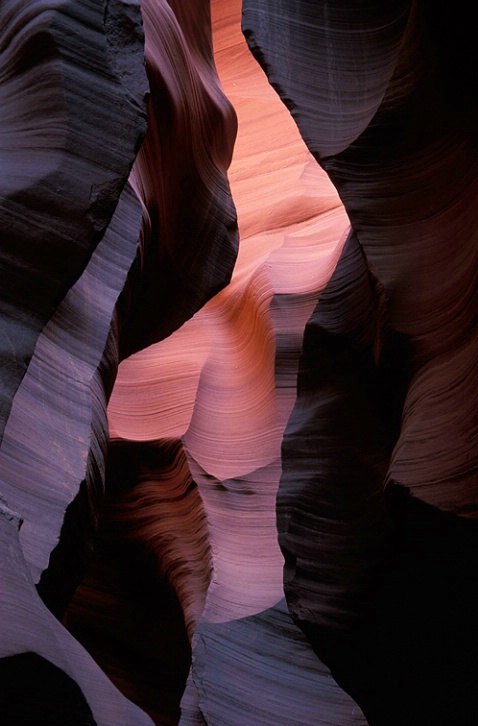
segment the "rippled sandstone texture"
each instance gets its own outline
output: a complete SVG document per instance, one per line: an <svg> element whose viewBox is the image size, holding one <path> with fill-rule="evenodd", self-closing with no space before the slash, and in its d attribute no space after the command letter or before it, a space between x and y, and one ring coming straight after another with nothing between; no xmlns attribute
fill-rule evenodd
<svg viewBox="0 0 478 726"><path fill-rule="evenodd" d="M331 281L307 324L298 381L298 398L284 436L282 477L277 502L279 539L285 559L284 582L289 609L340 684L355 697L371 724L470 723L476 711L474 688L477 672L476 582L478 478L476 441L477 271L477 98L473 75L477 58L471 30L460 5L449 10L424 1L375 3L245 0L243 26L249 45L294 118L308 147L336 185L353 227Z"/></svg>
<svg viewBox="0 0 478 726"><path fill-rule="evenodd" d="M0 198L1 269L1 423L0 468L2 567L0 591L1 712L9 724L45 723L151 724L145 713L119 693L86 652L51 613L63 618L94 549L100 549L108 519L104 497L107 438L106 406L121 357L169 334L229 280L237 249L237 223L226 175L235 134L235 117L218 84L212 58L208 2L196 2L186 14L162 1L138 3L132 0L7 2L0 6L2 136ZM105 671L129 695L129 681L124 687L119 655ZM65 702L45 697L58 689L71 694L71 714L65 715ZM16 688L17 676L21 671L39 687ZM143 612L127 613L130 623L143 616L148 597L142 595ZM173 617L183 619L173 601ZM175 601L169 587L164 597ZM130 659L126 670L135 671Z"/></svg>
<svg viewBox="0 0 478 726"><path fill-rule="evenodd" d="M192 668L181 706L181 725L205 723L229 726L251 723L268 724L364 723L359 708L336 685L287 614L283 599L282 558L277 542L275 500L280 473L280 442L294 400L297 366L304 325L337 260L348 220L329 181L308 153L286 109L282 106L248 51L240 31L240 1L212 3L215 56L219 74L240 121L229 177L238 215L241 243L231 284L171 337L123 361L108 408L113 449L134 452L149 462L124 505L137 511L135 538L142 539L177 591L192 638ZM165 440L177 449L176 460L168 470L160 469ZM188 488L183 456L195 485ZM166 557L161 556L164 541L169 542ZM154 485L160 483L163 495Z"/></svg>
<svg viewBox="0 0 478 726"><path fill-rule="evenodd" d="M310 149L334 181L350 216L352 231L334 188L316 163L244 45L239 31L240 1L212 1L216 63L241 125L229 174L239 217L241 247L231 283L227 286L236 252L236 219L226 176L236 130L235 116L219 85L212 54L209 2L152 0L138 2L41 2L1 3L2 202L2 419L0 507L0 698L7 723L145 724L154 723L217 726L365 723L361 710L333 680L327 667L363 708L371 724L468 723L473 719L476 649L475 276L476 103L472 93L473 39L458 5L450 15L425 3L245 2L244 24L249 41L295 118ZM283 556L288 607L318 654L291 619L283 599ZM300 366L297 404L295 384L304 325L309 317ZM122 358L109 407L110 444L104 411ZM147 90L149 82L148 132L144 141ZM275 506L282 467L278 504L279 550Z"/></svg>

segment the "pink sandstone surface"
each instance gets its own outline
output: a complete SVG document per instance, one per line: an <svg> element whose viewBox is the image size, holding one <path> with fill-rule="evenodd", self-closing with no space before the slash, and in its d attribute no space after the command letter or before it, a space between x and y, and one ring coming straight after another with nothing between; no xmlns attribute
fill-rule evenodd
<svg viewBox="0 0 478 726"><path fill-rule="evenodd" d="M193 726L307 726L472 724L476 674L476 505L476 105L473 31L460 4L452 12L423 0L348 3L307 0L177 0L5 0L0 5L1 106L0 265L0 544L0 722L13 726L29 724L151 724Z"/></svg>

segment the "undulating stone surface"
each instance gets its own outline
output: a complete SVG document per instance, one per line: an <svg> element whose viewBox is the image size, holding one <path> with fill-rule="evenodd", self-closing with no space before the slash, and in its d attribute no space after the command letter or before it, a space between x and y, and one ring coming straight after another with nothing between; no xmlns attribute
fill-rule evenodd
<svg viewBox="0 0 478 726"><path fill-rule="evenodd" d="M64 621L68 628L85 646L121 691L137 702L160 724L176 724L179 717L179 701L189 669L191 656L189 638L200 616L210 578L211 559L206 520L198 490L191 477L180 441L171 440L155 443L115 442L109 451L106 484L106 498L103 505L94 557L68 608Z"/></svg>
<svg viewBox="0 0 478 726"><path fill-rule="evenodd" d="M0 604L0 619L2 630L0 642L0 706L3 723L9 726L70 723L86 726L105 724L131 726L152 724L151 720L119 692L83 648L66 630L45 606L38 595L22 551L18 530L21 519L6 506L5 501L0 501L0 542L2 554L0 561L1 593ZM18 677L25 679L24 687Z"/></svg>
<svg viewBox="0 0 478 726"><path fill-rule="evenodd" d="M306 327L298 384L298 398L287 425L283 446L283 476L277 503L279 541L285 554L284 583L291 612L296 619L315 622L325 628L340 628L362 615L360 606L378 572L386 551L383 485L390 453L383 420L387 420L386 393L380 385L381 370L377 364L378 339L383 311L383 292L368 270L364 255L352 231L344 247L340 261Z"/></svg>
<svg viewBox="0 0 478 726"><path fill-rule="evenodd" d="M338 258L348 221L335 191L302 142L287 111L283 109L248 51L240 30L240 2L213 2L214 56L224 88L239 117L238 135L229 174L238 216L241 244L231 283L188 322L168 338L122 361L108 409L113 449L124 450L125 462L132 456L150 457L146 452L161 451L169 439L181 439L194 488L176 504L177 535L171 532L166 501L178 490L160 457L126 498L135 509L137 546L158 552L161 541L170 541L167 577L176 592L187 622L191 624L193 665L181 706L181 724L217 724L274 723L278 724L333 723L333 710L344 723L365 723L359 708L339 689L283 609L282 558L277 542L275 500L279 480L281 437L294 400L298 360L304 325ZM203 521L206 517L212 581L198 578L198 567L204 567ZM287 680L303 684L295 698ZM125 464L118 469L119 480L129 480ZM150 488L155 482L165 490L162 495ZM164 516L155 514L160 503Z"/></svg>
<svg viewBox="0 0 478 726"><path fill-rule="evenodd" d="M2 244L1 268L2 314L0 432L2 436L14 395L30 361L38 335L70 288L80 276L110 221L145 131L145 96L147 88L143 65L143 33L138 3L121 0L103 2L7 0L0 7L2 73L0 87L2 118L0 209Z"/></svg>
<svg viewBox="0 0 478 726"><path fill-rule="evenodd" d="M145 206L145 221L142 232L141 279L130 302L132 307L124 318L119 354L123 358L167 336L181 325L215 293L229 281L237 252L237 216L231 197L226 173L231 159L237 124L235 113L220 87L212 55L209 0L196 0L185 9L184 3L162 0L142 0L141 5L144 23L146 64L151 93L148 118L148 133L138 155L130 180Z"/></svg>
<svg viewBox="0 0 478 726"><path fill-rule="evenodd" d="M62 541L66 551L52 560L49 575L44 575L49 604L61 610L77 583L82 561L91 549L98 517L98 509L104 486L104 461L107 443L106 398L118 364L117 343L109 339L117 299L136 255L141 217L141 207L129 184L122 195L111 222L82 276L67 294L39 336L30 364L15 397L0 449L3 494L11 506L22 513L24 523L19 537L35 582L39 581L42 572L48 567L50 554L57 544L62 529ZM81 492L69 518L64 522L65 510Z"/></svg>
<svg viewBox="0 0 478 726"><path fill-rule="evenodd" d="M187 708L192 683L190 681L182 703L183 715L182 722L189 724L245 724L254 718L254 723L269 726L284 724L291 726L315 726L319 724L326 726L365 724L361 710L339 690L327 667L318 660L304 636L291 620L285 601L281 600L274 607L246 618L217 624L203 622L199 625L196 636L195 663L192 677L199 684L199 703L203 722L195 712L192 718ZM246 703L246 693L251 700Z"/></svg>
<svg viewBox="0 0 478 726"><path fill-rule="evenodd" d="M0 491L25 522L21 534L2 523L1 656L6 675L2 682L2 716L10 723L52 723L64 716L64 702L38 701L44 690L26 688L19 704L17 691L5 687L21 659L27 679L37 672L39 681L65 679L79 710L71 715L79 723L150 723L147 716L121 696L88 655L47 610L35 588L62 531L64 549L51 570L57 570L42 594L54 612L61 612L78 581L95 529L107 438L105 407L117 364L117 346L111 345L115 306L136 255L141 223L141 205L126 182L146 128L147 81L145 71L142 20L138 2L5 2L1 7L2 179L0 185L2 386L1 403ZM64 521L65 511L74 500L77 517Z"/></svg>
<svg viewBox="0 0 478 726"><path fill-rule="evenodd" d="M77 508L78 519L65 524L66 551L57 573L55 598L48 603L60 611L78 579L81 562L91 545L97 510L96 498L101 494L106 442L105 398L114 378L118 358L109 336L116 304L136 255L141 221L141 205L126 182L146 128L147 79L144 69L144 41L139 3L118 1L105 3L12 2L2 3L2 122L6 131L2 138L2 179L0 221L2 240L2 337L6 359L2 361L2 412L0 458L0 488L12 507L20 511L25 522L20 537L35 583L47 566L50 553L57 543L66 509L82 488Z"/></svg>
<svg viewBox="0 0 478 726"><path fill-rule="evenodd" d="M75 625L72 613L83 606L87 617L110 604L102 639L111 642L121 629L124 636L113 657L101 658L101 638L93 655L124 692L162 722L162 712L174 712L190 663L186 625L191 629L200 601L192 603L186 621L168 579L167 536L163 537L162 569L142 569L134 547L124 545L117 505L104 495L108 432L106 408L120 357L170 333L228 281L237 250L237 223L226 176L235 134L235 115L220 88L213 64L208 4L203 2L176 17L169 3L110 0L106 2L5 2L0 9L2 41L2 179L0 220L2 244L2 374L0 490L24 521L13 545L1 543L8 576L1 588L3 655L17 658L1 665L11 674L19 671L17 654L32 653L24 662L53 685L57 666L78 696L78 723L151 723L147 716L118 694L84 650L45 607L68 624L93 652L85 623ZM16 692L2 691L4 713L13 713L11 724L33 717L51 723L65 716L59 700L57 710L37 701L39 690L25 691L24 706L18 708ZM193 578L205 592L209 576L209 544L203 534L203 556ZM107 561L111 579L88 590L90 573ZM129 561L114 579L116 561L110 557L110 538ZM179 501L195 490L187 470L177 481ZM166 673L161 652L164 642L171 644L166 666L176 663L179 676ZM172 681L149 702L160 672ZM146 126L148 79L150 88L147 137L131 172ZM145 618L143 634L134 632L135 618ZM84 575L75 603L67 606ZM151 617L152 607L160 601L162 610ZM184 473L184 457L173 456ZM86 569L94 548L98 558ZM115 593L121 599L115 616ZM187 601L187 586L178 591ZM194 42L191 28L200 30Z"/></svg>
<svg viewBox="0 0 478 726"><path fill-rule="evenodd" d="M463 7L439 8L427 1L380 3L275 2L271 0L244 0L243 28L251 49L295 119L309 148L335 183L354 229L330 282L307 325L298 383L298 399L286 431L283 452L283 472L278 498L279 539L285 558L285 590L290 610L341 685L358 700L371 724L471 723L476 709L473 683L477 676L476 574L478 486L476 440L477 265L477 97L473 76L477 53Z"/></svg>
<svg viewBox="0 0 478 726"><path fill-rule="evenodd" d="M361 725L472 724L476 711L477 643L476 276L477 103L473 76L476 58L472 24L459 2L450 11L424 0L372 3L245 0L243 26L251 49L268 75L270 86L240 33L241 0L68 0L4 1L0 6L1 179L0 183L1 293L0 495L0 576L0 717L10 726L31 723L206 725Z"/></svg>

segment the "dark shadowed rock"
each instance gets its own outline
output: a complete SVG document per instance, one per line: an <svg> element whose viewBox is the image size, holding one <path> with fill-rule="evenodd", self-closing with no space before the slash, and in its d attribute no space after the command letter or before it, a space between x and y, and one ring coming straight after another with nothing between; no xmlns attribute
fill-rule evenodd
<svg viewBox="0 0 478 726"><path fill-rule="evenodd" d="M230 194L227 171L231 158L237 124L235 113L220 86L213 60L209 1L196 0L185 9L184 3L161 0L143 0L142 7L144 21L146 66L151 92L148 117L148 132L134 167L131 181L145 207L140 266L141 282L133 278L137 285L129 313L124 319L124 330L120 343L120 353L123 358L171 334L229 281L237 253L238 239L236 211Z"/></svg>
<svg viewBox="0 0 478 726"><path fill-rule="evenodd" d="M16 549L44 602L59 619L63 615L94 551L102 507L108 435L106 408L121 356L170 334L228 281L237 250L237 223L226 176L236 129L234 112L221 91L213 63L209 7L204 1L186 13L178 7L178 20L168 2L144 3L147 71L151 82L148 138L130 178L133 188L127 182L146 129L148 85L144 59L143 17L138 2L131 0L3 3L0 12L2 134L0 200L1 268L1 347L2 387L0 395L0 489L24 520ZM29 595L21 589L8 601L13 608L2 614L2 627L15 647L41 655L77 680L76 660L84 661L84 678L94 682L100 672L77 643L47 611L30 583L32 595L43 613L33 632L13 609L14 602L27 612ZM132 588L151 586L151 601L169 597L177 635L168 632L172 660L178 660L180 692L189 662L189 643L177 598L163 574L156 590L148 572L141 581L133 563L123 606L127 610ZM138 724L149 721L125 699L100 695L100 712L83 689L97 723L129 723L133 713ZM135 677L118 680L124 692L148 706L134 691ZM34 646L59 639L59 658ZM154 672L143 663L136 676L151 670L146 697L154 690ZM147 643L146 662L157 641ZM4 566L14 565L7 547ZM176 703L178 687L175 681L170 688ZM70 670L63 668L63 660L73 663ZM156 713L161 696L149 710Z"/></svg>
<svg viewBox="0 0 478 726"><path fill-rule="evenodd" d="M18 534L18 518L3 503L0 509L0 544L2 555L0 559L0 621L2 625L2 636L0 642L0 705L3 723L7 726L19 726L25 724L50 724L71 723L91 726L95 723L114 726L147 726L152 724L149 718L123 696L112 684L87 653L48 610L37 594L23 555Z"/></svg>
<svg viewBox="0 0 478 726"><path fill-rule="evenodd" d="M354 262L346 248L306 330L296 406L286 431L283 455L284 470L278 501L278 522L286 559L285 582L290 609L338 680L358 701L372 724L471 723L476 709L471 683L477 674L476 659L469 657L477 642L477 630L470 613L474 610L476 530L464 517L476 518L478 501L476 396L478 207L477 96L472 72L478 58L463 3L448 9L426 1L354 4L300 1L292 4L262 0L245 0L243 27L251 48L294 117L307 144L335 184L349 215L359 254ZM364 295L351 305L349 291L364 269L378 280L368 306ZM368 354L356 334L362 328L369 335ZM369 306L379 308L384 302L383 319L374 320Z"/></svg>
<svg viewBox="0 0 478 726"><path fill-rule="evenodd" d="M0 200L2 319L0 354L2 381L0 392L0 431L2 435L13 397L30 361L37 337L69 289L80 276L109 223L145 132L145 100L147 86L143 63L143 35L139 5L125 0L112 0L108 2L43 0L20 3L8 0L0 8L2 75L0 79L0 104L2 108L2 127ZM115 39L124 21L130 29L128 45L120 51ZM130 69L127 75L121 71L120 56Z"/></svg>

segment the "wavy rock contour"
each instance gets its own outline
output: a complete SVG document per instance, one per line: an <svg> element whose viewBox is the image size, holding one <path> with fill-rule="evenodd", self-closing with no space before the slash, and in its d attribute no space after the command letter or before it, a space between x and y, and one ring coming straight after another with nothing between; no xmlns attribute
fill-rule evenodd
<svg viewBox="0 0 478 726"><path fill-rule="evenodd" d="M290 6L268 0L245 0L243 26L251 48L294 117L308 145L336 186L354 229L332 279L307 326L298 385L299 397L286 431L283 453L284 472L278 497L279 535L285 558L285 589L291 611L339 682L359 701L370 723L469 723L474 707L471 682L476 675L476 660L471 657L478 637L474 616L476 522L477 490L475 438L476 270L476 129L477 101L469 71L477 58L463 19L427 2L335 4L302 1Z"/></svg>
<svg viewBox="0 0 478 726"><path fill-rule="evenodd" d="M230 285L170 337L122 362L108 409L113 446L145 452L161 449L167 439L181 439L192 479L197 485L178 507L177 532L188 530L197 540L189 552L178 544L184 536L171 536L166 516L162 522L148 515L149 480L161 481L165 492L172 492L164 474L152 470L132 491L131 500L144 524L143 535L152 549L169 535L173 557L168 574L193 635L191 672L181 706L181 724L316 723L318 712L325 723L334 713L345 723L364 722L359 709L333 682L326 667L315 661L304 639L283 610L282 559L277 543L275 500L280 473L280 440L294 400L298 358L303 327L338 258L348 221L332 187L306 150L285 110L281 108L249 54L239 31L240 3L214 2L213 9L215 56L222 82L239 116L239 129L230 174L242 242ZM202 554L201 567L212 565L211 579L194 577L199 559L191 559L194 548ZM293 697L290 682L301 683L300 696ZM202 522L206 521L208 550L204 548ZM296 658L289 658L291 639L296 645ZM262 692L255 686L262 679ZM284 705L283 692L290 694Z"/></svg>
<svg viewBox="0 0 478 726"><path fill-rule="evenodd" d="M107 508L104 500L107 441L106 408L120 357L168 334L227 282L236 253L237 241L235 214L225 174L235 133L234 116L218 85L211 58L207 3L197 4L195 18L203 29L196 42L185 34L168 3L143 3L142 15L137 1L72 2L3 3L1 10L3 74L1 78L6 143L2 150L5 173L1 195L3 341L1 491L23 520L19 535L7 530L2 626L5 632L2 671L8 684L21 667L39 672L49 688L62 678L87 723L151 723L144 713L123 698L99 672L90 657L43 605L62 618L107 525ZM2 702L12 708L12 724L36 718L63 719L61 702L44 714L34 705L40 691L31 690L21 709L12 690L2 691ZM133 699L147 705L134 687L134 678L119 673L118 658L106 670ZM146 34L147 71L150 84L149 131L128 183L127 179L145 131L147 81L144 69L143 18ZM168 302L163 281L176 281ZM33 633L26 622L31 618L38 626ZM148 178L151 168L156 176L152 185Z"/></svg>

